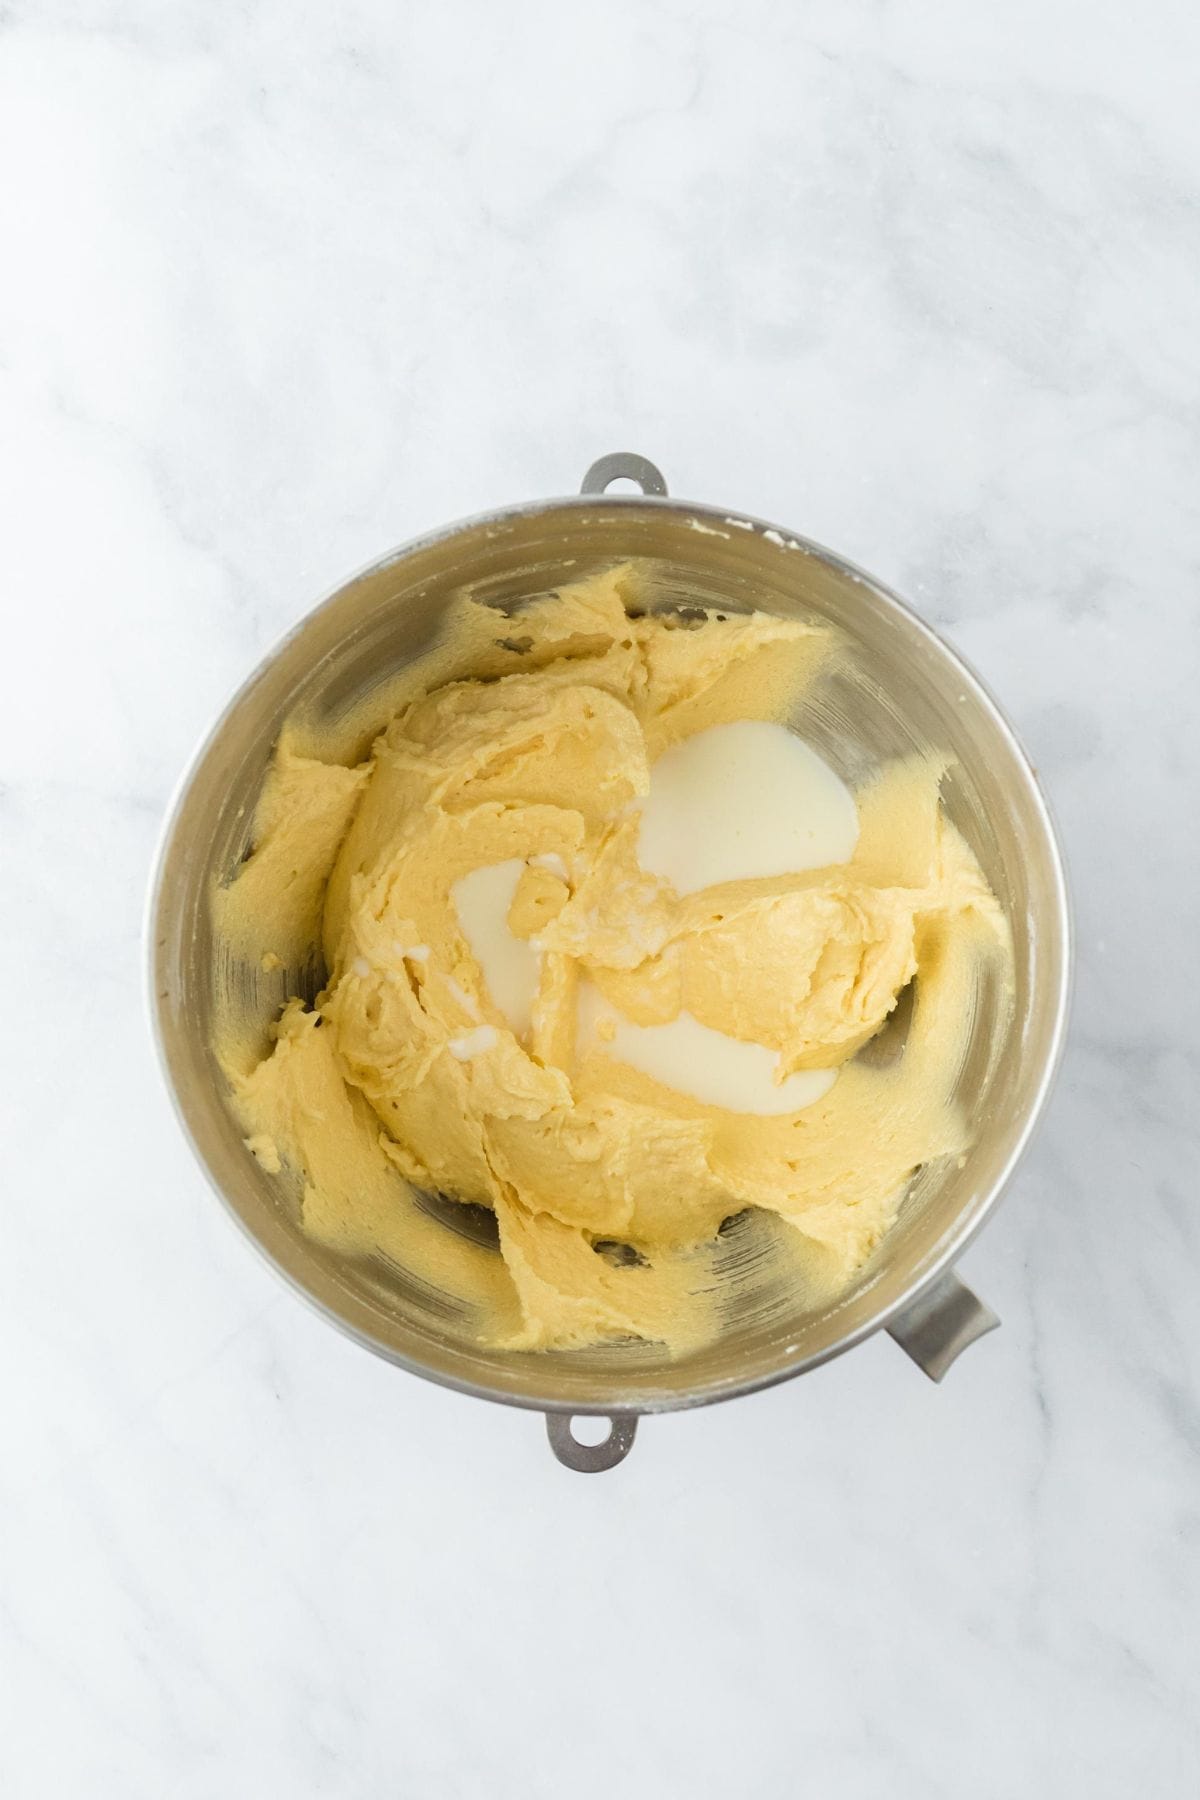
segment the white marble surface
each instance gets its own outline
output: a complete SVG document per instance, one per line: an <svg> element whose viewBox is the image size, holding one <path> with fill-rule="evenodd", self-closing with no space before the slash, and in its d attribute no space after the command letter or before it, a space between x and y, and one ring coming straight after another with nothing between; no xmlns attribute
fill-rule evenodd
<svg viewBox="0 0 1200 1800"><path fill-rule="evenodd" d="M247 1797L821 1796L821 1800L1184 1796L1197 1791L1200 1587L1200 1333L1196 1070L1200 441L1198 13L1171 0L759 3L682 0L434 5L15 0L0 8L0 581L10 648L1 723L5 1003L0 1271L0 1789L8 1797ZM1006 1322L933 1389L885 1339L765 1397L648 1424L622 1470L587 1481L552 1463L540 1420L444 1394L353 1348L284 1292L232 1231L190 1161L157 1085L139 996L140 907L165 799L200 727L263 649L328 585L393 542L496 502L571 489L595 453L627 445L659 460L676 492L774 516L844 551L909 593L982 669L1021 726L1051 790L1071 856L1081 947L1074 1039L1052 1115L1010 1197L964 1265Z"/></svg>

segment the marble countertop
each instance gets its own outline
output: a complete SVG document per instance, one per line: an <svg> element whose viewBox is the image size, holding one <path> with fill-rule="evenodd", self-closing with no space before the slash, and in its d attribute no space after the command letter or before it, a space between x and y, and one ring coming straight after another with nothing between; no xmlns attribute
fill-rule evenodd
<svg viewBox="0 0 1200 1800"><path fill-rule="evenodd" d="M0 574L11 653L0 731L6 1010L0 1302L0 1789L13 1800L407 1796L420 1800L814 1795L829 1800L1183 1797L1200 1768L1200 1256L1196 1090L1200 508L1200 14L1174 0L733 4L686 0L432 5L16 0L0 9L0 472ZM139 937L148 866L167 797L199 731L268 644L344 573L425 528L508 500L573 490L594 455L626 446L653 457L678 493L777 518L849 555L907 594L985 674L1031 746L1066 836L1080 933L1074 1035L1052 1111L1006 1202L962 1266L1005 1321L933 1388L886 1338L760 1398L648 1422L620 1471L584 1480L551 1461L541 1420L444 1393L367 1356L292 1298L232 1231L186 1151L161 1091L142 1012Z"/></svg>

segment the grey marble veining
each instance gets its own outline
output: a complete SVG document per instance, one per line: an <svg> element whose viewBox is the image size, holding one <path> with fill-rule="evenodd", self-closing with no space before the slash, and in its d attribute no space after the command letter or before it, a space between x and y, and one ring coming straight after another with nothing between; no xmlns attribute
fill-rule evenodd
<svg viewBox="0 0 1200 1800"><path fill-rule="evenodd" d="M0 733L6 995L0 1316L4 1455L0 1483L0 1789L14 1797L243 1796L829 1796L829 1800L1187 1796L1200 1772L1200 1232L1196 1031L1200 660L1200 132L1197 13L1178 3L719 3L317 5L18 0L0 9L0 585L12 634ZM199 730L269 642L343 574L419 530L505 500L571 490L595 454L626 446L654 457L677 493L745 508L833 545L905 592L973 661L1013 715L1044 775L1069 853L1080 940L1074 1035L1052 1112L1008 1199L963 1266L1005 1321L934 1390L884 1338L783 1390L647 1425L621 1471L587 1482L553 1465L540 1421L438 1392L362 1354L284 1293L229 1228L186 1153L159 1089L141 1011L139 934L148 861L168 794Z"/></svg>

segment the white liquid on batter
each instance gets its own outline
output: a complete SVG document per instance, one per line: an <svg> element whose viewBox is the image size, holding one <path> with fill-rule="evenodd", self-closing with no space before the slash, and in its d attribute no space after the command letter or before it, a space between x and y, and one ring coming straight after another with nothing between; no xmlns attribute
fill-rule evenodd
<svg viewBox="0 0 1200 1800"><path fill-rule="evenodd" d="M530 944L512 934L506 920L518 882L527 864L518 858L473 870L454 884L452 894L462 929L492 1000L518 1038L528 1032L539 981L539 958Z"/></svg>
<svg viewBox="0 0 1200 1800"><path fill-rule="evenodd" d="M667 878L681 896L718 883L748 878L783 875L845 862L853 853L858 837L858 813L851 793L825 762L800 738L784 726L768 722L746 721L711 727L667 750L652 767L650 793L642 805L639 859L644 869Z"/></svg>
<svg viewBox="0 0 1200 1800"><path fill-rule="evenodd" d="M671 1022L655 1026L637 1026L608 1006L592 983L582 984L579 1005L580 1050L596 1048L679 1093L735 1112L765 1116L795 1112L813 1103L829 1091L836 1078L837 1070L799 1071L775 1083L776 1053L764 1046L740 1041L704 1025L684 1011Z"/></svg>
<svg viewBox="0 0 1200 1800"><path fill-rule="evenodd" d="M837 776L805 742L782 725L750 721L712 727L668 750L652 768L650 794L642 804L639 855L642 866L669 879L680 895L722 882L800 872L849 860L858 839L858 817L853 797ZM637 1026L606 1005L591 983L583 983L579 1003L579 1049L597 1048L679 1093L738 1112L768 1116L798 1111L820 1099L836 1081L836 1070L800 1071L776 1083L776 1054L765 1046L743 1042L705 1026L685 1011L667 1025ZM506 920L525 862L517 858L474 870L454 884L453 897L463 932L495 1005L519 1038L527 1035L539 981L539 958L534 946L512 935ZM557 857L537 856L529 862L563 873ZM463 1049L475 1050L476 1034L462 1040Z"/></svg>

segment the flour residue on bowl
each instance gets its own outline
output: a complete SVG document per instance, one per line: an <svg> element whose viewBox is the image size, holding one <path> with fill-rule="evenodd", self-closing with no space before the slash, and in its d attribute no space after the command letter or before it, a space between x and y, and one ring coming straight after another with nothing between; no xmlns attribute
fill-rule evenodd
<svg viewBox="0 0 1200 1800"><path fill-rule="evenodd" d="M770 614L648 609L638 567L622 564L501 615L467 598L429 659L410 668L362 762L343 763L347 733L323 746L310 727L285 735L262 793L250 857L214 898L214 924L229 953L255 967L272 955L291 971L324 966L320 992L288 1002L264 1056L243 1021L230 1017L217 1045L252 1154L298 1185L306 1230L354 1254L380 1250L475 1300L485 1340L533 1350L636 1335L686 1350L719 1329L718 1234L748 1207L783 1222L798 1284L829 1297L844 1288L888 1229L915 1168L964 1149L968 1131L951 1094L981 966L1009 957L1007 926L972 855L939 806L939 767L916 758L879 769L853 792L784 719L795 719L839 652L831 632ZM489 1208L498 1221L500 1259L418 1212L414 1192ZM860 1055L916 980L904 1053L891 1062Z"/></svg>

